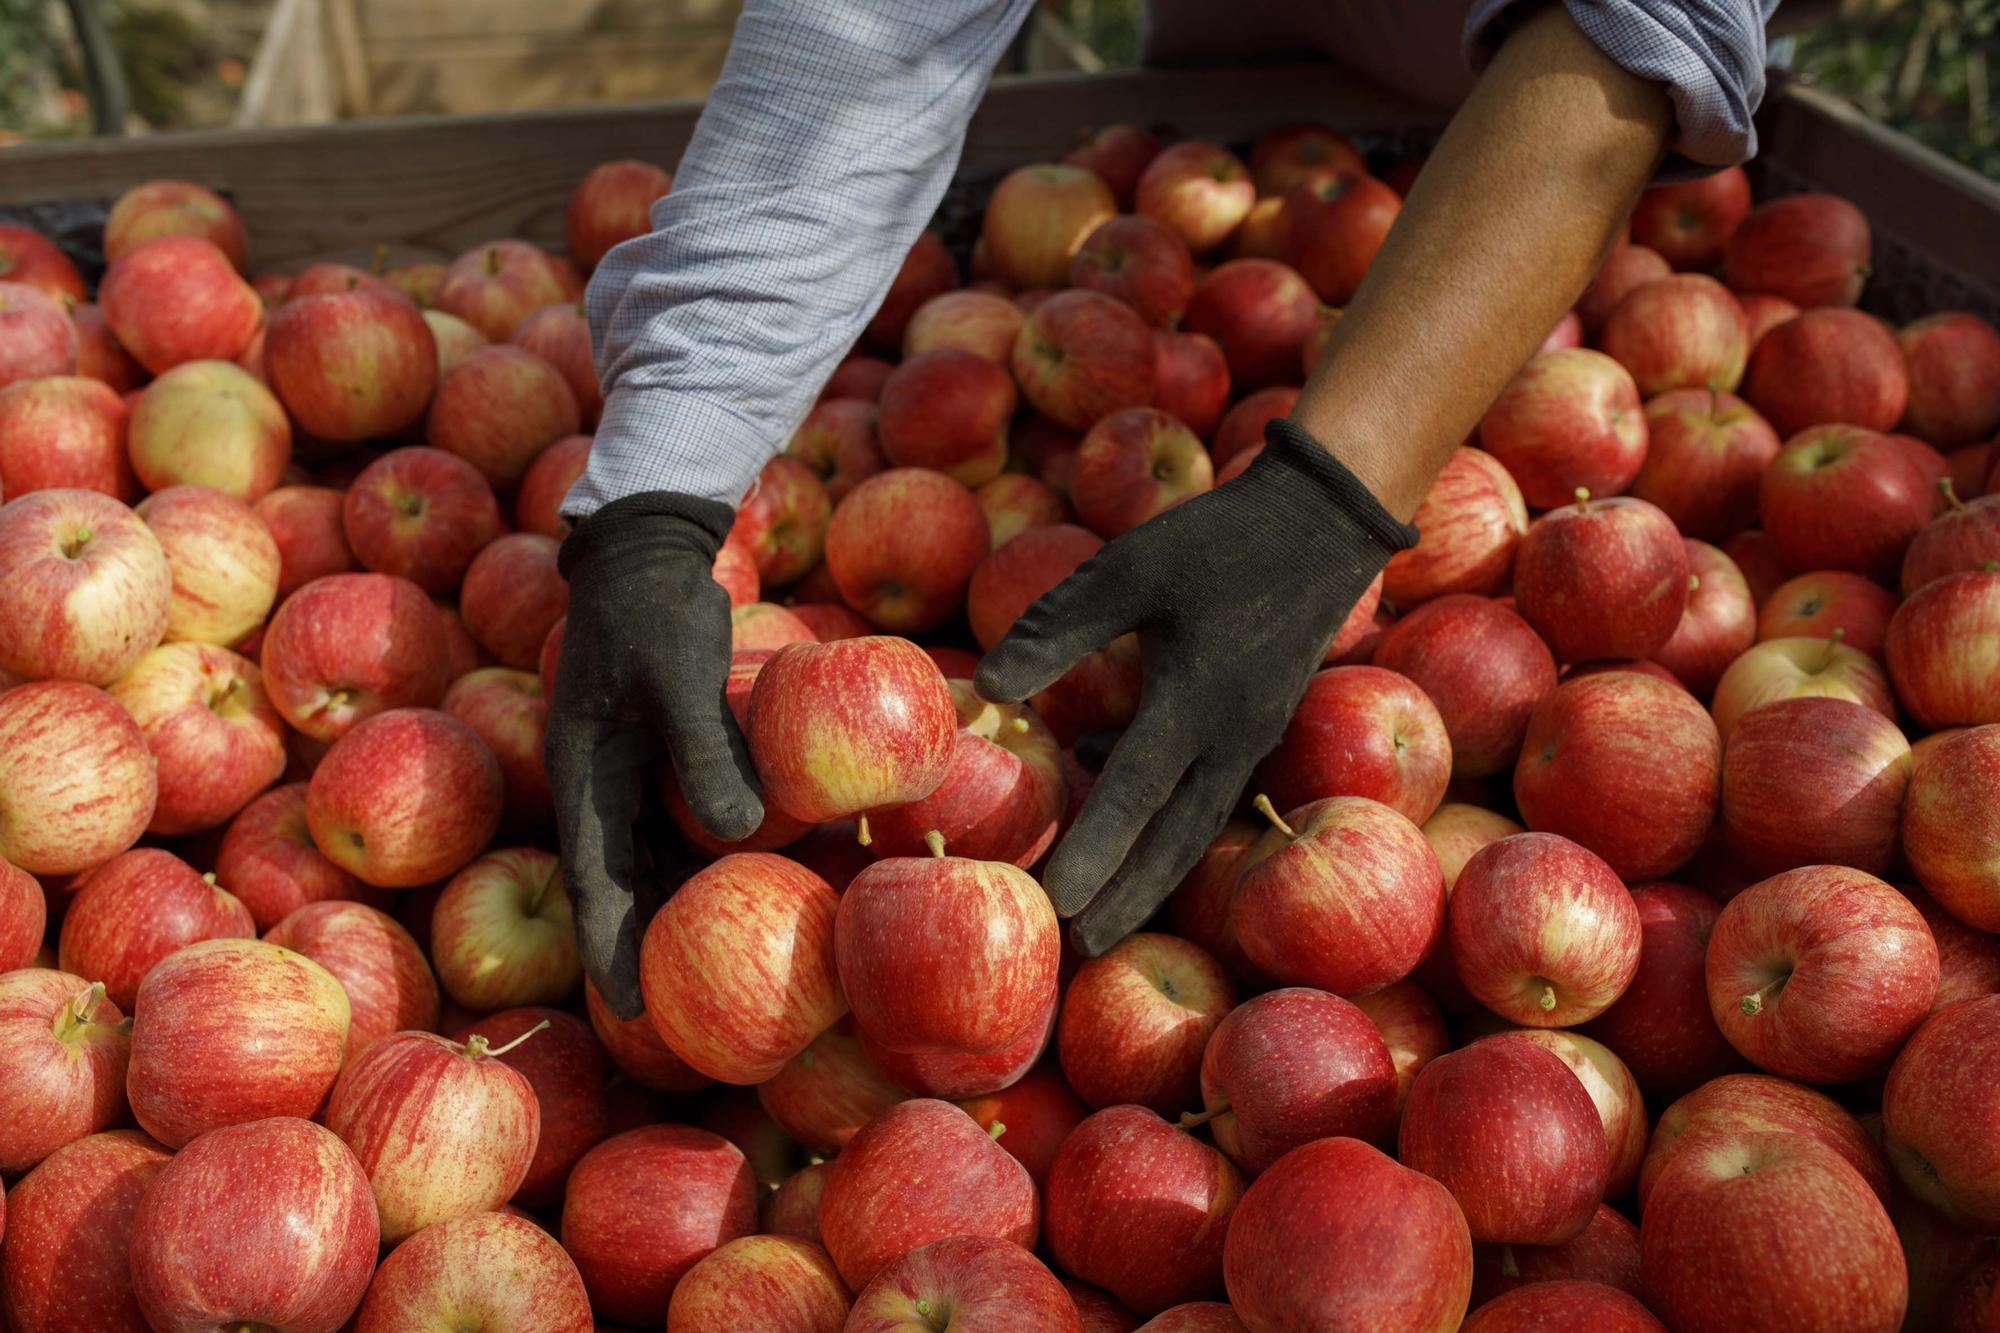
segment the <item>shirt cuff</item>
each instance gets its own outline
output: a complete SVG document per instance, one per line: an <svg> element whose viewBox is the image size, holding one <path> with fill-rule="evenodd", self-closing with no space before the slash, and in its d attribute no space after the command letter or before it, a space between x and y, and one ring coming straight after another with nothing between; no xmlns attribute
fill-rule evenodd
<svg viewBox="0 0 2000 1333"><path fill-rule="evenodd" d="M697 394L661 388L619 388L607 398L585 470L567 494L561 509L567 518L580 519L615 500L643 492L665 491L737 506L771 455L760 429L723 404Z"/></svg>
<svg viewBox="0 0 2000 1333"><path fill-rule="evenodd" d="M1608 57L1627 72L1663 84L1674 106L1677 126L1673 149L1680 161L1669 165L1663 175L1689 175L1741 163L1756 154L1756 137L1752 115L1765 94L1765 17L1774 5L1770 0L1562 0L1576 27ZM1477 0L1470 10L1462 41L1471 68L1480 70L1506 35L1509 23L1529 0Z"/></svg>

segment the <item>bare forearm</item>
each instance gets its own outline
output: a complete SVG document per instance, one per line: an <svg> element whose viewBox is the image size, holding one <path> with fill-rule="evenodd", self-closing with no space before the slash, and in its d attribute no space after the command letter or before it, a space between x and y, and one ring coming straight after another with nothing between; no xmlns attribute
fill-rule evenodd
<svg viewBox="0 0 2000 1333"><path fill-rule="evenodd" d="M1505 43L1445 133L1295 409L1293 418L1336 453L1398 518L1410 518L1442 464L1589 281L1615 232L1662 157L1672 128L1672 106L1660 85L1625 72L1601 53L1557 6L1531 18Z"/></svg>

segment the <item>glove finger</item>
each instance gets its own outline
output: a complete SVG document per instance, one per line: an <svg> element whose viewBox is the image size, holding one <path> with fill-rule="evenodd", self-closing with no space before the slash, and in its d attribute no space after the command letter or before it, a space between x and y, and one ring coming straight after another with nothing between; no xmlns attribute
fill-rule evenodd
<svg viewBox="0 0 2000 1333"><path fill-rule="evenodd" d="M1116 543L1078 568L1026 610L978 664L974 684L981 697L995 702L1018 703L1054 683L1082 658L1138 626L1138 592L1122 574L1124 562L1106 560Z"/></svg>
<svg viewBox="0 0 2000 1333"><path fill-rule="evenodd" d="M1169 800L1192 759L1185 739L1185 711L1154 697L1143 702L1137 717L1117 744L1077 818L1052 855L1042 880L1060 916L1072 916L1088 904L1114 875L1149 822Z"/></svg>
<svg viewBox="0 0 2000 1333"><path fill-rule="evenodd" d="M655 722L665 740L679 788L696 822L712 836L732 842L756 831L764 816L755 771L744 739L725 698L731 656L728 605L720 588L713 585L714 597L702 596L685 609L684 640L692 649L680 663L667 663L646 672L638 687L641 712Z"/></svg>
<svg viewBox="0 0 2000 1333"><path fill-rule="evenodd" d="M580 953L586 971L611 1010L621 1018L635 1017L643 1008L638 981L639 923L633 902L637 876L633 831L647 768L658 762L660 744L649 728L580 721L564 724L560 738L552 734L547 749L556 801L565 880L574 903Z"/></svg>
<svg viewBox="0 0 2000 1333"><path fill-rule="evenodd" d="M1189 768L1171 797L1149 823L1114 875L1070 924L1071 941L1086 957L1099 956L1146 922L1175 889L1227 821L1247 774L1203 759Z"/></svg>

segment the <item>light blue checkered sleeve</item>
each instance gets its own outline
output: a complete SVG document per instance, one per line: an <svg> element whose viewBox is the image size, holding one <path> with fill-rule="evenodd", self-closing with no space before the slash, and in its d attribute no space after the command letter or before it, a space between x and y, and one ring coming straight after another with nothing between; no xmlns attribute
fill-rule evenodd
<svg viewBox="0 0 2000 1333"><path fill-rule="evenodd" d="M1752 118L1765 89L1765 24L1779 0L1563 0L1566 9L1580 30L1612 60L1629 72L1664 84L1673 103L1678 125L1673 151L1688 162L1711 168L1737 164L1755 155L1756 141ZM1529 0L1475 0L1464 31L1464 50L1474 69L1480 68L1504 35L1511 12Z"/></svg>
<svg viewBox="0 0 2000 1333"><path fill-rule="evenodd" d="M661 489L734 504L795 430L832 370L866 324L954 173L970 115L1033 0L748 0L738 21L725 66L677 170L672 192L652 209L653 232L612 249L589 281L586 306L606 401L586 471L565 499L564 512L579 517L626 495Z"/></svg>

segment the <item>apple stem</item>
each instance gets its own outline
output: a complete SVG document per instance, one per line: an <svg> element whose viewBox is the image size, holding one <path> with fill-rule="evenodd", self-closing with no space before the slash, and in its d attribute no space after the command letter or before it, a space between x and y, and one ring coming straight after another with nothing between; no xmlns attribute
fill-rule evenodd
<svg viewBox="0 0 2000 1333"><path fill-rule="evenodd" d="M2000 560L1988 560L1980 566L1980 571L1991 573L2000 572Z"/></svg>
<svg viewBox="0 0 2000 1333"><path fill-rule="evenodd" d="M857 841L860 846L866 847L872 845L872 837L869 826L867 814L863 813L858 817L857 826Z"/></svg>
<svg viewBox="0 0 2000 1333"><path fill-rule="evenodd" d="M1954 510L1964 510L1964 504L1956 494L1954 479L1948 475L1939 479L1937 486L1948 503L1949 507Z"/></svg>
<svg viewBox="0 0 2000 1333"><path fill-rule="evenodd" d="M378 243L375 247L370 267L370 272L379 276L385 269L388 255L387 245Z"/></svg>
<svg viewBox="0 0 2000 1333"><path fill-rule="evenodd" d="M550 1026L550 1021L545 1019L499 1048L489 1048L485 1036L473 1034L465 1044L465 1054L474 1059L503 1056Z"/></svg>
<svg viewBox="0 0 2000 1333"><path fill-rule="evenodd" d="M1267 795L1261 793L1253 799L1253 807L1267 818L1276 829L1289 839L1296 839L1298 835L1278 813Z"/></svg>
<svg viewBox="0 0 2000 1333"><path fill-rule="evenodd" d="M1587 513L1590 496L1590 490L1586 487L1576 487L1575 494L1578 508L1580 513Z"/></svg>
<svg viewBox="0 0 2000 1333"><path fill-rule="evenodd" d="M1499 1266L1502 1276L1509 1278L1518 1278L1520 1274L1518 1263L1511 1244L1503 1244L1501 1251Z"/></svg>
<svg viewBox="0 0 2000 1333"><path fill-rule="evenodd" d="M1030 731L1030 724L1024 716L1017 715L1009 720L1008 724L1013 731L1024 734Z"/></svg>
<svg viewBox="0 0 2000 1333"><path fill-rule="evenodd" d="M1689 576L1687 586L1689 592L1692 593L1699 590L1701 586L1699 576L1691 573Z"/></svg>
<svg viewBox="0 0 2000 1333"><path fill-rule="evenodd" d="M1207 1109L1201 1113L1186 1112L1181 1115L1178 1122L1180 1129L1187 1130L1197 1128L1224 1114L1228 1114L1232 1108L1230 1102L1224 1102L1219 1105Z"/></svg>
<svg viewBox="0 0 2000 1333"><path fill-rule="evenodd" d="M924 834L924 841L933 858L942 858L946 855L944 837L940 830L933 829Z"/></svg>
<svg viewBox="0 0 2000 1333"><path fill-rule="evenodd" d="M1830 634L1821 659L1815 670L1815 674L1828 670L1833 663L1836 651L1844 639L1844 627L1836 627Z"/></svg>
<svg viewBox="0 0 2000 1333"><path fill-rule="evenodd" d="M1755 1016L1761 1013L1767 999L1781 989L1789 979L1787 975L1773 978L1755 991L1740 998L1739 1006L1745 1016Z"/></svg>
<svg viewBox="0 0 2000 1333"><path fill-rule="evenodd" d="M217 887L218 883L215 872L211 871L205 873L201 876L203 883L212 888Z"/></svg>
<svg viewBox="0 0 2000 1333"><path fill-rule="evenodd" d="M98 981L92 983L74 997L64 1013L58 1038L65 1038L79 1028L90 1024L99 1005L105 998L107 989L105 983Z"/></svg>
<svg viewBox="0 0 2000 1333"><path fill-rule="evenodd" d="M1552 983L1544 982L1537 1000L1538 1007L1545 1012L1552 1012L1557 1004L1557 1000Z"/></svg>
<svg viewBox="0 0 2000 1333"><path fill-rule="evenodd" d="M988 1127L987 1131L991 1139L997 1140L1006 1133L1008 1127L1003 1121L995 1120Z"/></svg>

